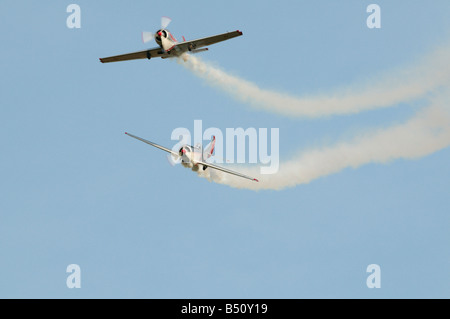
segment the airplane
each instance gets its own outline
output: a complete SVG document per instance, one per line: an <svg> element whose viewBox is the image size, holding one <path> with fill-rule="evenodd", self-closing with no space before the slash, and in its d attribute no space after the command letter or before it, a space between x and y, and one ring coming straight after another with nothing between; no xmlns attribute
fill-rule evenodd
<svg viewBox="0 0 450 319"><path fill-rule="evenodd" d="M249 176L206 162L212 155L214 151L215 143L215 136L213 136L211 141L209 145L203 150L201 144L194 146L189 145L185 144L180 148L178 153L157 144L136 136L132 134L125 132L125 134L131 137L141 141L152 146L160 149L169 153L176 158L181 160L182 165L185 167L190 168L195 172L201 169L204 171L209 168L215 169L223 172L247 179L252 181L259 182L259 180Z"/></svg>
<svg viewBox="0 0 450 319"><path fill-rule="evenodd" d="M202 52L208 50L207 46L236 37L243 35L243 33L238 30L212 36L189 41L186 41L184 37L182 42L178 42L172 34L167 30L167 26L171 23L171 19L167 17L162 17L161 22L161 28L156 33L146 32L142 32L142 41L145 43L154 39L159 46L151 49L103 58L100 58L100 62L105 63L132 60L141 59L149 59L159 57L163 59L174 57L179 57L185 52L196 53Z"/></svg>

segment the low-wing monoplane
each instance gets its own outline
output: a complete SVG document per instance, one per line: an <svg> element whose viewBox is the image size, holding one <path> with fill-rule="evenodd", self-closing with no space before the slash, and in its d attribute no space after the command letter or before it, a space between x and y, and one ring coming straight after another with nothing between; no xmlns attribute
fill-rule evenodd
<svg viewBox="0 0 450 319"><path fill-rule="evenodd" d="M254 178L216 165L206 162L212 155L214 151L215 145L215 137L212 138L211 143L204 148L200 145L193 146L185 144L186 145L182 145L178 152L172 150L149 141L126 132L125 134L136 139L167 152L171 154L175 159L181 159L181 164L185 167L191 168L194 171L205 170L209 168L218 170L226 173L231 174L254 181L258 182L258 180Z"/></svg>
<svg viewBox="0 0 450 319"><path fill-rule="evenodd" d="M102 58L99 59L103 63L142 59L149 59L157 57L164 58L178 57L187 52L194 53L202 52L208 50L207 46L236 37L241 36L243 33L239 30L216 35L199 39L186 41L183 36L183 41L179 42L175 38L167 29L167 27L171 21L171 19L167 17L162 17L161 22L161 28L154 33L148 32L142 32L142 41L145 43L154 39L159 46L155 48L125 54Z"/></svg>

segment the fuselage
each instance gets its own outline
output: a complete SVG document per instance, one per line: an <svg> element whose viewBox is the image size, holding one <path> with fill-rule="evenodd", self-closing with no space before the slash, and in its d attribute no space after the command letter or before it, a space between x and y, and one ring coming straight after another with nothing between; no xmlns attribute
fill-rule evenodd
<svg viewBox="0 0 450 319"><path fill-rule="evenodd" d="M158 44L158 45L162 46L162 37L163 37L169 40L174 44L178 43L178 42L169 30L163 29L159 29L155 34L155 40Z"/></svg>
<svg viewBox="0 0 450 319"><path fill-rule="evenodd" d="M203 161L203 150L201 146L194 146L188 145L186 144L181 147L179 151L179 155L181 156L181 161L182 165L186 167L191 168L194 170L198 170L200 166L204 166L200 164L197 163Z"/></svg>
<svg viewBox="0 0 450 319"><path fill-rule="evenodd" d="M156 42L164 51L169 53L175 46L178 42L175 37L171 34L171 32L165 29L159 29L155 34L155 40Z"/></svg>
<svg viewBox="0 0 450 319"><path fill-rule="evenodd" d="M155 34L155 41L161 48L163 52L168 54L174 57L179 57L184 53L188 51L191 53L197 53L201 52L208 51L208 48L203 48L197 49L195 44L193 42L188 46L181 48L177 45L187 41L183 38L183 42L180 42L175 38L171 32L166 29L159 29ZM166 56L166 58L171 56Z"/></svg>

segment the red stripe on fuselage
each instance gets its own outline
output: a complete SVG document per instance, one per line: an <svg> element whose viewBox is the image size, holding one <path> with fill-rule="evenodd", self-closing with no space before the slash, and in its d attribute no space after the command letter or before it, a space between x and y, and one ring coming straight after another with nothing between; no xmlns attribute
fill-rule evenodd
<svg viewBox="0 0 450 319"><path fill-rule="evenodd" d="M177 42L178 42L170 32L169 31L169 35L172 40L172 41Z"/></svg>

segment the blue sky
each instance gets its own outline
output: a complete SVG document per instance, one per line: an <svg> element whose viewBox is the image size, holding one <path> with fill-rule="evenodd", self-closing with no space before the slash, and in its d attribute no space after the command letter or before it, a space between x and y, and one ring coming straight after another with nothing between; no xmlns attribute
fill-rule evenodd
<svg viewBox="0 0 450 319"><path fill-rule="evenodd" d="M280 128L280 160L301 150L351 136L368 129L404 122L421 106L400 104L394 107L347 116L332 116L321 119L299 119L258 111L213 88L173 61L153 59L102 65L97 58L149 48L140 41L140 31L155 31L163 14L173 19L169 28L177 37L191 39L239 29L245 36L212 46L201 58L263 87L298 95L328 91L412 62L450 39L449 1L345 1L230 1L219 3L192 1L185 5L174 1L95 1L59 2L5 1L0 2L0 26L2 30L0 93L1 200L0 205L0 297L5 298L315 298L450 298L449 205L449 148L413 161L399 160L383 165L371 164L330 175L283 191L248 191L212 183L179 166L169 166L164 153L124 136L125 131L171 147L170 133L177 127L193 128L195 119L202 119L204 128ZM374 2L381 6L382 29L374 30L366 28L366 6ZM66 266L77 263L81 268L82 289L66 288ZM81 29L66 28L66 8L71 2L81 6ZM367 265L380 264L382 288L370 289L366 287Z"/></svg>

